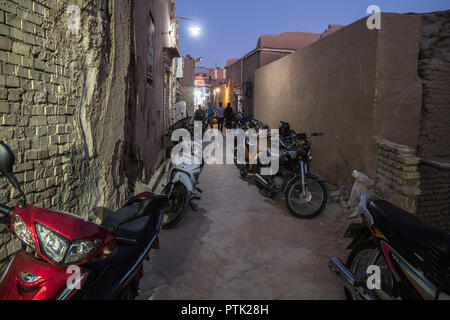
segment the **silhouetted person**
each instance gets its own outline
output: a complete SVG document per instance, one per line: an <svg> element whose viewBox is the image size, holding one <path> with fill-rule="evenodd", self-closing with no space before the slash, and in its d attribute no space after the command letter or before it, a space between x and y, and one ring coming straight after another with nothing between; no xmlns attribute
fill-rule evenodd
<svg viewBox="0 0 450 320"><path fill-rule="evenodd" d="M224 114L225 110L222 104L222 102L220 102L217 110L218 126L219 131L222 132L223 128L224 118Z"/></svg>
<svg viewBox="0 0 450 320"><path fill-rule="evenodd" d="M194 120L199 121L204 121L206 115L205 110L201 107L203 106L199 105L197 111L196 110Z"/></svg>
<svg viewBox="0 0 450 320"><path fill-rule="evenodd" d="M231 107L231 103L228 103L226 108L225 109L224 114L226 123L226 127L227 129L231 129L232 128L233 114L233 109Z"/></svg>
<svg viewBox="0 0 450 320"><path fill-rule="evenodd" d="M208 126L211 126L212 130L214 127L214 120L215 110L214 106L210 105L209 109L208 110Z"/></svg>

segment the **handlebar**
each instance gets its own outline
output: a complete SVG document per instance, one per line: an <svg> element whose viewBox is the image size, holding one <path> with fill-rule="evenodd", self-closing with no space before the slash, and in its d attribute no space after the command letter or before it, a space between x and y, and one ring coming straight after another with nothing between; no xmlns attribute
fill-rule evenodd
<svg viewBox="0 0 450 320"><path fill-rule="evenodd" d="M313 137L324 136L324 134L323 133L319 133L315 132L317 133L313 133L309 135L309 139Z"/></svg>

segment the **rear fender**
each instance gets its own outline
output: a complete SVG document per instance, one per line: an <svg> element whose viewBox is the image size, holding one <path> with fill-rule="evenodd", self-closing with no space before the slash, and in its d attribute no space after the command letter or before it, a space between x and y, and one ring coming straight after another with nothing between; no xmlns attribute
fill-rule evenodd
<svg viewBox="0 0 450 320"><path fill-rule="evenodd" d="M347 248L348 249L352 249L356 247L356 245L365 240L367 240L371 238L371 233L370 231L364 223L354 223L350 224L344 236L344 238L353 238L352 242L351 242Z"/></svg>
<svg viewBox="0 0 450 320"><path fill-rule="evenodd" d="M129 199L123 207L127 207L133 205L133 204L137 204L150 197L154 195L153 193L149 192L146 192L136 195Z"/></svg>

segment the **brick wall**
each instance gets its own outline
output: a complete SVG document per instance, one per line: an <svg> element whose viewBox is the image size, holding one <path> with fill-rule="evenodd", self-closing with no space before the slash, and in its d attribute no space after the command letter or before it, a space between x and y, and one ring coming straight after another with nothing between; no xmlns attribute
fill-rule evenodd
<svg viewBox="0 0 450 320"><path fill-rule="evenodd" d="M56 33L58 22L57 15L62 7L55 1L40 1L22 0L18 1L0 0L0 139L6 142L16 155L15 173L25 192L29 203L42 207L75 211L77 207L76 190L80 183L75 172L83 151L76 141L77 135L75 120L75 106L81 93L74 83L72 68L68 67L69 58L61 54L58 41L62 34ZM0 262L20 248L20 244L17 240L8 242L11 237L3 231L0 235ZM10 188L5 179L1 177L0 202L12 205L18 200L18 191Z"/></svg>
<svg viewBox="0 0 450 320"><path fill-rule="evenodd" d="M418 204L417 215L419 216L429 223L445 231L450 232L450 164L441 163L423 160L419 167L419 171L421 175L421 194L418 198Z"/></svg>
<svg viewBox="0 0 450 320"><path fill-rule="evenodd" d="M422 194L418 199L418 215L433 225L446 231L450 232L450 116L450 43L448 39L450 35L450 10L421 14L422 24L421 33L420 52L418 64L418 73L422 81L423 92L420 133L417 154L422 160L419 169L421 176L421 186Z"/></svg>
<svg viewBox="0 0 450 320"><path fill-rule="evenodd" d="M417 213L417 196L420 195L420 175L418 171L418 166L421 160L416 157L414 149L407 146L397 144L387 140L381 139L377 139L378 153L378 158L376 180L376 193L385 199L393 203L411 213Z"/></svg>
<svg viewBox="0 0 450 320"><path fill-rule="evenodd" d="M122 205L133 192L135 183L149 179L158 157L160 138L157 131L143 142L135 137L142 132L141 116L133 116L138 111L145 115L150 115L159 104L144 102L139 106L136 98L138 74L134 68L136 61L147 61L147 50L136 50L137 44L146 42L134 38L133 17L147 2L134 2L119 0L0 0L0 139L8 144L16 155L14 170L27 196L28 204L55 210L69 211L97 222ZM162 58L163 36L158 34L156 42L155 73L154 86L144 86L139 90L159 102L163 102L164 70ZM7 233L4 226L0 226L0 273L8 257L20 248L20 242L11 238ZM0 201L5 204L14 205L19 198L18 192L12 189L4 178L0 176ZM158 17L157 30L165 30L168 15L166 1L155 3L154 15ZM69 20L74 17L74 12L68 12L69 4L80 7L80 28L72 30L68 26ZM146 129L164 128L163 116ZM138 27L142 30L149 30L147 15ZM150 155L156 161L147 161Z"/></svg>
<svg viewBox="0 0 450 320"><path fill-rule="evenodd" d="M446 162L450 162L450 124L450 43L448 39L450 36L450 10L445 11L421 14L422 24L418 73L422 81L423 89L422 109L421 118L421 127L418 146L418 155L422 158Z"/></svg>

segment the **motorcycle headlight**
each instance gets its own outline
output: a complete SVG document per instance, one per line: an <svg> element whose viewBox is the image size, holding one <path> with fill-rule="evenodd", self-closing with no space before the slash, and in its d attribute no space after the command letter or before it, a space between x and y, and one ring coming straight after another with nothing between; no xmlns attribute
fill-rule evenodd
<svg viewBox="0 0 450 320"><path fill-rule="evenodd" d="M81 240L83 241L78 241L73 243L69 248L65 261L66 264L80 262L86 258L98 245L101 242L98 240Z"/></svg>
<svg viewBox="0 0 450 320"><path fill-rule="evenodd" d="M16 236L23 242L27 245L33 248L35 248L35 244L33 239L31 233L23 221L20 217L16 215L14 218L13 223L13 230Z"/></svg>
<svg viewBox="0 0 450 320"><path fill-rule="evenodd" d="M41 249L43 253L53 260L58 263L62 262L69 246L69 241L54 231L49 228L38 223L36 223L36 230L37 234L40 244Z"/></svg>

